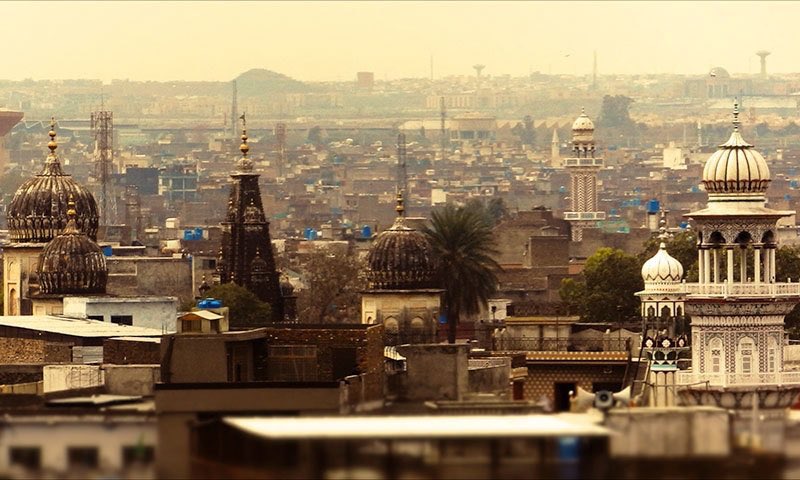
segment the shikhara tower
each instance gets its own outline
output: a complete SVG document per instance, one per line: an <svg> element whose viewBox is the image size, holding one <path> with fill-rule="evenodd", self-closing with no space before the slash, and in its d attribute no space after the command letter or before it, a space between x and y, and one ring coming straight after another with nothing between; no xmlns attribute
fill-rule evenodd
<svg viewBox="0 0 800 480"><path fill-rule="evenodd" d="M734 105L733 134L706 162L702 180L708 195L708 208L687 214L694 222L698 237L699 282L686 285L686 313L691 317L692 371L679 372L678 383L686 387L679 391L684 403L692 405L713 405L735 410L741 421L758 408L760 414L746 421L774 422L775 428L762 429L772 435L761 440L762 447L769 450L782 449L783 415L800 390L800 372L783 372L784 317L800 300L800 283L780 283L776 281L777 221L794 213L767 209L765 193L770 183L770 173L765 159L745 141L739 131L738 106Z"/></svg>
<svg viewBox="0 0 800 480"><path fill-rule="evenodd" d="M564 165L570 173L570 211L565 212L564 216L571 224L571 240L576 241L581 241L583 236L583 229L595 226L596 222L605 219L605 213L598 210L597 175L599 171L603 166L603 159L595 157L594 125L583 110L581 114L574 122L572 128L572 156L564 160Z"/></svg>
<svg viewBox="0 0 800 480"><path fill-rule="evenodd" d="M232 180L226 219L222 224L221 254L218 268L221 283L233 282L250 290L261 300L269 303L272 309L272 321L280 321L284 319L284 308L278 272L275 267L268 222L264 213L258 181L260 175L253 171L253 161L248 157L249 147L245 119L242 114L243 127L240 150L243 156L238 160L236 171L230 175Z"/></svg>

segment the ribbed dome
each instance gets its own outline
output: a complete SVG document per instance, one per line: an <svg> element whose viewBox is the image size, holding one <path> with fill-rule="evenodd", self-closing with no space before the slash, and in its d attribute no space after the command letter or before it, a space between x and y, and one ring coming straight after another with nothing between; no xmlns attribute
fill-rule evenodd
<svg viewBox="0 0 800 480"><path fill-rule="evenodd" d="M426 237L421 233L405 225L401 215L391 228L378 235L368 254L368 265L367 276L372 289L419 289L435 287L435 263L432 249Z"/></svg>
<svg viewBox="0 0 800 480"><path fill-rule="evenodd" d="M76 225L76 213L74 209L74 204L70 200L69 204L67 224L63 232L48 243L44 248L39 259L38 270L40 292L48 294L103 294L106 290L108 272L105 257L100 247L84 233L80 232Z"/></svg>
<svg viewBox="0 0 800 480"><path fill-rule="evenodd" d="M16 192L7 210L7 219L10 241L15 242L48 242L56 237L67 225L68 199L72 197L80 214L74 219L77 229L86 233L91 239L96 240L99 219L95 199L89 191L75 182L70 175L64 173L57 155L55 153L57 146L55 139L56 134L51 124L50 134L51 139L48 145L49 151L43 171L35 177L23 183Z"/></svg>
<svg viewBox="0 0 800 480"><path fill-rule="evenodd" d="M734 108L734 129L728 141L719 146L718 150L707 160L703 173L703 183L708 193L764 193L767 189L770 181L770 173L766 162L762 155L743 139L738 128L738 107Z"/></svg>
<svg viewBox="0 0 800 480"><path fill-rule="evenodd" d="M582 113L574 122L572 126L573 132L579 131L583 132L588 131L594 131L595 127L592 121L586 114L584 109L582 109Z"/></svg>
<svg viewBox="0 0 800 480"><path fill-rule="evenodd" d="M641 272L643 278L645 282L680 282L683 276L684 270L680 262L669 254L666 250L665 242L661 242L658 252L652 257L644 263Z"/></svg>

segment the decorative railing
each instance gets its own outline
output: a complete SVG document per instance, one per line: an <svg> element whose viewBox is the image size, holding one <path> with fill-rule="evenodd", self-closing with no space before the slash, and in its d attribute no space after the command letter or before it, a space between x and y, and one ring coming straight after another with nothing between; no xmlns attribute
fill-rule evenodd
<svg viewBox="0 0 800 480"><path fill-rule="evenodd" d="M605 212L564 212L564 220L586 220L590 221L599 220L605 220L606 216Z"/></svg>
<svg viewBox="0 0 800 480"><path fill-rule="evenodd" d="M604 160L600 158L568 158L563 160L566 167L602 167L604 164Z"/></svg>
<svg viewBox="0 0 800 480"><path fill-rule="evenodd" d="M563 351L590 352L627 351L631 348L629 338L568 339L549 339L539 338L520 337L516 338L495 338L494 348L497 350L512 351Z"/></svg>
<svg viewBox="0 0 800 480"><path fill-rule="evenodd" d="M702 373L696 373L689 371L681 371L677 373L676 383L679 385L690 386L688 385L699 386L705 384L712 386L747 386L770 385L786 385L795 384L800 385L800 372L788 372L754 373L749 374L741 373L728 373L724 374Z"/></svg>
<svg viewBox="0 0 800 480"><path fill-rule="evenodd" d="M693 295L722 296L722 297L733 296L800 296L800 283L686 283L686 294Z"/></svg>

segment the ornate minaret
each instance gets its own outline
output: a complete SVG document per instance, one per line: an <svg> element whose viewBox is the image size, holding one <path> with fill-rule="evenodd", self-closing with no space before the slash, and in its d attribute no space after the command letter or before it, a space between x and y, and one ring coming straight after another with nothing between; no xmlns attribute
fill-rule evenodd
<svg viewBox="0 0 800 480"><path fill-rule="evenodd" d="M249 150L245 115L242 115L242 142L240 149L242 156L237 163L237 170L231 176L232 180L226 220L222 224L221 256L219 264L220 283L233 282L246 288L271 305L274 321L283 321L283 299L281 292L278 273L275 268L268 222L263 210L258 180L260 175L253 172L253 162L248 156Z"/></svg>
<svg viewBox="0 0 800 480"><path fill-rule="evenodd" d="M751 445L770 451L782 451L785 412L800 392L800 372L787 372L783 370L784 317L800 300L800 283L779 283L776 278L777 222L795 212L778 211L767 208L765 193L771 180L768 166L763 156L744 140L739 131L738 105L734 104L732 135L706 162L702 181L708 194L707 208L686 215L694 221L698 237L699 281L694 284L687 284L686 313L691 317L692 371L679 372L679 383L686 386L679 392L684 403L720 406L735 411L735 432L750 435ZM761 433L748 432L755 421Z"/></svg>
<svg viewBox="0 0 800 480"><path fill-rule="evenodd" d="M570 194L571 202L570 211L565 212L565 219L571 222L571 236L573 241L582 241L583 229L594 226L597 220L605 220L605 213L598 210L597 179L597 173L603 166L603 160L595 157L594 126L583 109L581 114L574 122L572 128L572 157L564 159L564 166L570 171Z"/></svg>

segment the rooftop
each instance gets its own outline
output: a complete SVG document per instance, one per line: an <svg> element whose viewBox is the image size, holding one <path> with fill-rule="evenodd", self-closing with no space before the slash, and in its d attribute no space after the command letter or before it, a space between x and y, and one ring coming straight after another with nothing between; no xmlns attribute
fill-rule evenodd
<svg viewBox="0 0 800 480"><path fill-rule="evenodd" d="M37 316L0 316L0 327L17 328L79 337L92 338L117 337L159 337L163 334L161 330L139 327L122 325L106 322L93 320L51 316Z"/></svg>

